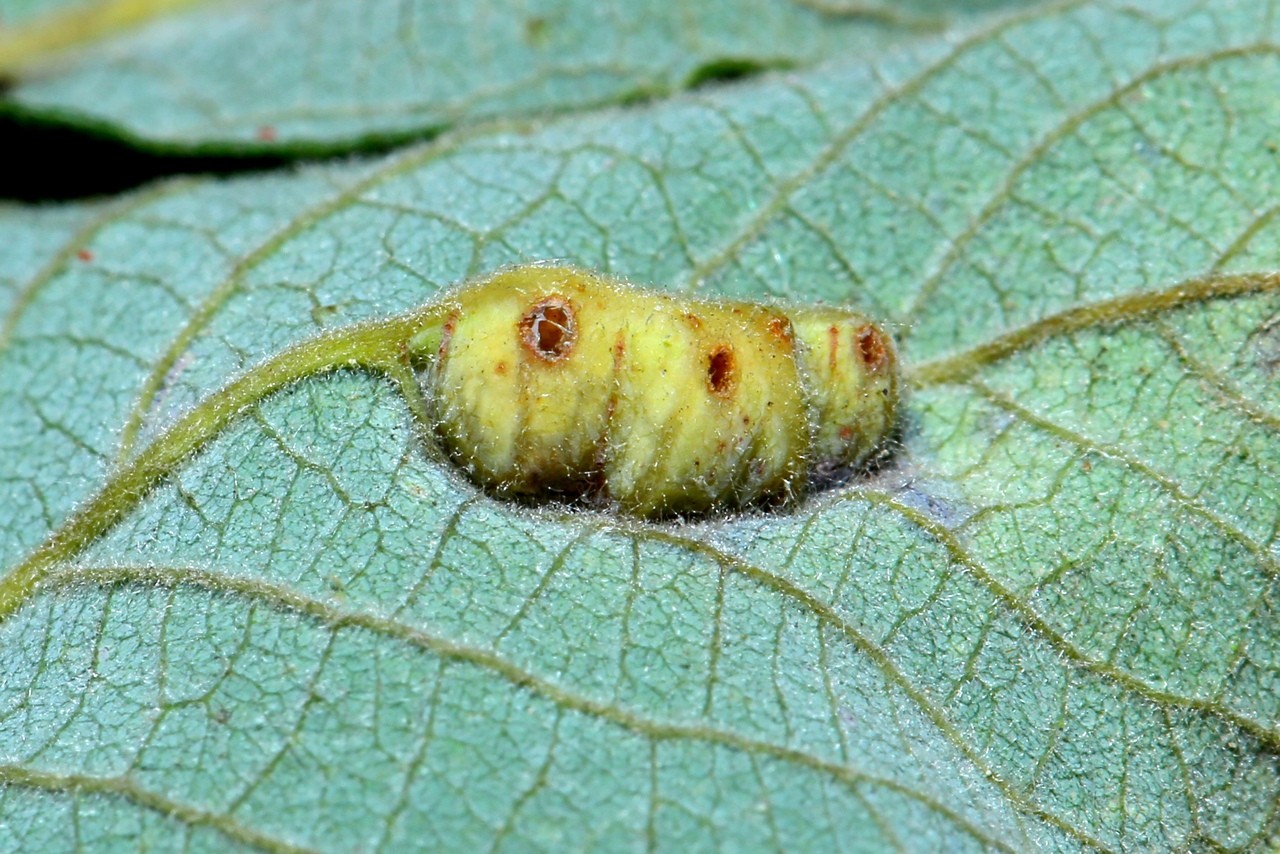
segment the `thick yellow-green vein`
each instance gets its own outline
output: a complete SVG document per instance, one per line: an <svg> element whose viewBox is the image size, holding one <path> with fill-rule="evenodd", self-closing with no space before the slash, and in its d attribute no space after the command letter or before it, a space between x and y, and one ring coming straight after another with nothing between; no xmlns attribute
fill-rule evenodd
<svg viewBox="0 0 1280 854"><path fill-rule="evenodd" d="M50 792L77 795L95 795L120 798L192 827L207 827L218 832L232 842L274 854L304 854L313 850L265 834L247 827L228 815L211 812L167 797L144 788L128 777L98 777L82 774L63 774L15 765L0 765L0 785L22 787Z"/></svg>
<svg viewBox="0 0 1280 854"><path fill-rule="evenodd" d="M598 718L655 741L695 741L718 745L752 755L765 756L824 774L855 790L861 785L888 789L918 802L941 815L980 842L1003 852L1015 849L990 835L938 800L891 778L870 774L849 765L836 763L799 749L751 738L706 724L679 724L651 718L614 704L579 694L521 667L488 648L465 644L425 632L405 623L370 612L343 609L283 585L196 568L149 566L65 567L48 577L48 587L134 585L194 588L262 603L276 610L296 613L335 629L359 629L412 646L444 659L478 667L550 701L559 708ZM1106 847L1080 836L1101 851Z"/></svg>
<svg viewBox="0 0 1280 854"><path fill-rule="evenodd" d="M346 367L362 367L402 377L402 364L411 337L427 325L439 321L449 304L436 302L418 310L383 321L353 325L302 343L264 362L203 401L108 479L101 491L78 510L32 554L0 579L0 621L6 618L18 608L51 567L74 556L126 514L186 458L205 445L240 414L270 394L300 379Z"/></svg>
<svg viewBox="0 0 1280 854"><path fill-rule="evenodd" d="M908 368L905 373L909 385L920 388L963 382L983 367L1003 360L1025 349L1053 338L1093 328L1111 326L1210 300L1280 290L1280 273L1258 273L1238 275L1217 275L1189 280L1164 290L1131 294L1070 309L1018 328L976 347Z"/></svg>

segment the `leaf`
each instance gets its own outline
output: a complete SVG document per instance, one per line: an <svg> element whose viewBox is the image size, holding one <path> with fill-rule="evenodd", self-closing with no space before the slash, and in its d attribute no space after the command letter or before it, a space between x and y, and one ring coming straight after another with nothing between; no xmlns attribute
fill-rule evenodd
<svg viewBox="0 0 1280 854"><path fill-rule="evenodd" d="M62 0L44 0L45 15L33 15L27 3L8 15L18 25L0 33L0 68L25 72L8 105L21 115L82 125L165 150L329 151L412 137L483 119L523 116L660 96L690 84L762 69L805 65L824 58L866 55L923 27L939 27L946 4L921 0L893 10L879 3L828 8L783 0L638 5L624 0L560 0L514 9L464 0L401 2L397 0L335 0L198 3L188 0L99 0L70 6ZM1027 0L964 0L951 6L979 11ZM87 42L89 49L57 57L55 48Z"/></svg>
<svg viewBox="0 0 1280 854"><path fill-rule="evenodd" d="M82 211L4 210L3 245L43 237L0 263L9 316L0 345L0 503L8 574L0 578L0 830L5 848L432 848L1068 850L1271 850L1280 840L1280 544L1279 280L1274 95L1280 76L1275 18L1263 4L1116 2L1068 2L993 24L963 39L922 40L872 66L844 62L636 107L451 136L380 159L235 180L170 182ZM419 306L450 284L509 263L553 256L679 290L858 304L895 325L910 381L899 445L881 469L792 511L659 526L551 506L523 510L484 496L421 442L395 378L357 366L316 335ZM304 378L270 393L282 364Z"/></svg>

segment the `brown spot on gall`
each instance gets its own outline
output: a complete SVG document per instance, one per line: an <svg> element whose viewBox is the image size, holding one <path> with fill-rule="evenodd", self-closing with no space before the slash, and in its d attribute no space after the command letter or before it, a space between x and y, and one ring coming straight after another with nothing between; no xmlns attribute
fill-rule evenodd
<svg viewBox="0 0 1280 854"><path fill-rule="evenodd" d="M456 329L458 318L458 313L452 312L446 319L442 327L442 335L437 355L437 359L441 362L447 357L448 351L451 345L451 341Z"/></svg>
<svg viewBox="0 0 1280 854"><path fill-rule="evenodd" d="M691 313L687 313L683 316L693 330L701 330L703 326L703 321L695 314Z"/></svg>
<svg viewBox="0 0 1280 854"><path fill-rule="evenodd" d="M841 441L848 442L852 440L854 436L854 429L850 426L846 425L841 427L838 434Z"/></svg>
<svg viewBox="0 0 1280 854"><path fill-rule="evenodd" d="M721 344L712 350L708 358L707 369L707 383L709 391L713 394L722 397L728 397L732 395L736 381L736 359L732 348L726 344Z"/></svg>
<svg viewBox="0 0 1280 854"><path fill-rule="evenodd" d="M615 377L621 372L626 351L626 344L625 339L622 333L618 333L612 348L613 362L613 373Z"/></svg>
<svg viewBox="0 0 1280 854"><path fill-rule="evenodd" d="M888 347L879 329L873 325L868 324L859 328L855 336L857 351L869 371L879 371L888 361Z"/></svg>
<svg viewBox="0 0 1280 854"><path fill-rule="evenodd" d="M828 355L829 369L834 373L837 367L840 331L837 325L831 325L828 330L828 345L829 351Z"/></svg>
<svg viewBox="0 0 1280 854"><path fill-rule="evenodd" d="M496 363L494 368L494 372L499 375L505 375L507 371L507 363L504 361L500 361Z"/></svg>
<svg viewBox="0 0 1280 854"><path fill-rule="evenodd" d="M520 320L519 327L521 340L527 350L540 360L551 363L562 361L569 356L573 348L577 334L575 313L570 302L561 295L550 295L533 304Z"/></svg>
<svg viewBox="0 0 1280 854"><path fill-rule="evenodd" d="M792 346L794 343L794 332L790 321L785 317L772 317L768 323L768 330L771 336L787 346Z"/></svg>

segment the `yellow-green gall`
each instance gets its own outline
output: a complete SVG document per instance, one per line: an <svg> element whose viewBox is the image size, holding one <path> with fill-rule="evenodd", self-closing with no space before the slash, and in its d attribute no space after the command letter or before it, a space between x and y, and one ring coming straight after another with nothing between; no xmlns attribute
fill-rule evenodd
<svg viewBox="0 0 1280 854"><path fill-rule="evenodd" d="M425 361L423 383L434 429L451 458L481 485L502 496L581 497L643 517L702 512L789 500L801 494L815 471L859 465L878 448L892 428L897 396L897 360L890 337L862 314L831 307L784 308L752 303L694 299L629 287L580 269L535 265L509 269L453 292L444 324L415 336L410 349Z"/></svg>

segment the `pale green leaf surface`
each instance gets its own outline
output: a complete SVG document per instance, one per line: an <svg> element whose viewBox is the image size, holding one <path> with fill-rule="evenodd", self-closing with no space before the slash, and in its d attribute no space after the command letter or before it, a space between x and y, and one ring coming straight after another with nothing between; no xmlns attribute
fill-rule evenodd
<svg viewBox="0 0 1280 854"><path fill-rule="evenodd" d="M53 13L88 5L86 0L0 0L0 26L14 27Z"/></svg>
<svg viewBox="0 0 1280 854"><path fill-rule="evenodd" d="M522 116L671 93L715 68L793 67L835 57L866 56L924 26L940 27L943 3L926 0L890 11L878 4L829 12L789 0L639 4L625 0L545 0L517 5L469 0L371 0L355 3L344 0L221 0L166 15L60 57L33 72L11 92L11 103L25 112L93 125L148 145L189 149L272 149L350 147L372 137L406 137L485 118ZM971 0L950 9L979 12L1025 0Z"/></svg>
<svg viewBox="0 0 1280 854"><path fill-rule="evenodd" d="M0 486L6 565L15 566L198 403L282 348L327 329L416 305L455 281L516 261L558 257L675 289L862 304L895 326L910 376L900 443L882 470L789 512L663 526L550 507L521 510L484 496L424 447L394 383L353 369L312 377L256 403L136 501L120 522L61 564L0 627L0 847L357 848L944 850L1269 850L1280 836L1280 542L1280 289L1273 134L1280 34L1270 5L1149 2L1070 3L956 42L927 43L871 68L846 63L630 110L605 111L510 132L455 136L375 162L230 182L163 185L90 213L53 214L53 239L0 268L21 298L0 351ZM41 222L4 215L0 235L9 242Z"/></svg>
<svg viewBox="0 0 1280 854"><path fill-rule="evenodd" d="M23 299L26 283L40 276L45 267L65 261L58 253L72 243L77 232L92 220L95 209L90 205L32 210L21 207L0 205L0 232L5 238L5 251L0 254L0 312L7 317L14 314L16 303Z"/></svg>
<svg viewBox="0 0 1280 854"><path fill-rule="evenodd" d="M800 4L831 15L860 16L917 25L950 19L962 14L979 13L1005 9L1022 4L1025 0L964 0L960 3L953 0L908 0L896 2L889 0L797 0ZM47 2L57 2L57 0L43 0Z"/></svg>

